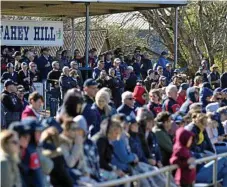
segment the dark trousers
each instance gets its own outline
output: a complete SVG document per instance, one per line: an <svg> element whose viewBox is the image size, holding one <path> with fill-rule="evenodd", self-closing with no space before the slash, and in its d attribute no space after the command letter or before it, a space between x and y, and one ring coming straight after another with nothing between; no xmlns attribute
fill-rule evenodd
<svg viewBox="0 0 227 187"><path fill-rule="evenodd" d="M61 101L61 97L60 99L61 94L60 93L60 89L58 88L52 88L49 93L50 93L49 102L50 112L50 116L52 117L56 116L56 115L58 108L59 106L60 108Z"/></svg>

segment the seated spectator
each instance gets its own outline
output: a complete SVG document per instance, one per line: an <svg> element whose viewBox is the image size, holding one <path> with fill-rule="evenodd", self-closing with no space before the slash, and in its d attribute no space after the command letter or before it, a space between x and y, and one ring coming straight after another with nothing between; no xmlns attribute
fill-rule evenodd
<svg viewBox="0 0 227 187"><path fill-rule="evenodd" d="M137 78L134 72L134 68L132 66L128 66L126 71L127 77L125 79L125 91L129 91L133 92L135 85L136 87Z"/></svg>
<svg viewBox="0 0 227 187"><path fill-rule="evenodd" d="M9 187L13 186L18 187L22 186L22 183L18 166L19 160L19 153L20 151L19 146L18 137L15 131L7 130L5 130L1 132L0 133L1 147L0 151L1 157L1 186L8 187Z"/></svg>
<svg viewBox="0 0 227 187"><path fill-rule="evenodd" d="M175 142L173 148L173 153L171 157L170 162L172 164L177 164L179 167L176 172L175 175L175 181L177 185L184 186L192 186L195 181L196 177L196 171L194 167L191 165L195 163L195 159L192 156L191 152L190 151L190 146L192 145L193 139L193 133L184 129L183 126L176 131L176 135Z"/></svg>
<svg viewBox="0 0 227 187"><path fill-rule="evenodd" d="M22 113L22 117L20 118L24 119L28 117L32 117L38 119L40 118L40 111L42 106L44 102L44 100L42 96L37 92L33 92L33 93L29 95L29 104Z"/></svg>
<svg viewBox="0 0 227 187"><path fill-rule="evenodd" d="M165 76L160 76L158 84L158 88L162 88L167 86L167 80Z"/></svg>
<svg viewBox="0 0 227 187"><path fill-rule="evenodd" d="M1 81L3 83L8 79L10 79L16 83L18 82L18 74L15 70L14 72L14 67L12 63L7 63L6 67L7 69L7 71L2 74Z"/></svg>
<svg viewBox="0 0 227 187"><path fill-rule="evenodd" d="M208 104L211 103L211 99L213 95L213 91L211 89L204 87L200 89L200 95L199 100L202 104L202 109L205 113L205 109Z"/></svg>
<svg viewBox="0 0 227 187"><path fill-rule="evenodd" d="M183 85L182 83L178 92L177 101L177 102L181 107L182 105L186 100L186 92L189 87L189 85L185 83L183 83Z"/></svg>
<svg viewBox="0 0 227 187"><path fill-rule="evenodd" d="M160 103L162 99L160 93L161 92L157 89L152 89L151 91L150 89L149 96L150 100L147 106L148 109L151 113L152 111L153 116L156 117L158 113L160 113L162 110L162 105Z"/></svg>
<svg viewBox="0 0 227 187"><path fill-rule="evenodd" d="M195 87L191 87L187 89L186 94L186 100L182 105L180 109L181 112L185 114L187 114L191 105L199 100L199 90Z"/></svg>
<svg viewBox="0 0 227 187"><path fill-rule="evenodd" d="M95 97L95 102L92 107L91 109L95 110L97 118L95 123L94 121L94 126L92 130L92 135L98 132L99 132L100 128L101 121L113 115L114 114L112 108L107 104L110 102L110 98L108 92L102 90L98 91Z"/></svg>
<svg viewBox="0 0 227 187"><path fill-rule="evenodd" d="M124 73L125 73L123 68L120 66L121 60L119 58L115 58L113 63L113 67L115 71L115 75L117 78L121 80L123 77Z"/></svg>
<svg viewBox="0 0 227 187"><path fill-rule="evenodd" d="M227 106L223 107L222 107L217 110L217 112L220 116L220 120L224 128L224 132L226 137L227 131Z"/></svg>
<svg viewBox="0 0 227 187"><path fill-rule="evenodd" d="M159 66L157 67L157 71L158 79L157 79L158 81L160 77L163 76L163 67Z"/></svg>
<svg viewBox="0 0 227 187"><path fill-rule="evenodd" d="M169 165L169 160L171 156L173 148L173 145L172 140L168 132L171 128L171 115L167 112L160 112L155 119L156 126L153 129L153 131L156 137L158 144L160 148L162 159L162 163L164 166Z"/></svg>
<svg viewBox="0 0 227 187"><path fill-rule="evenodd" d="M154 74L155 74L154 70L150 69L147 71L147 76L144 81L144 83L148 92L149 92L151 88L151 84L154 80Z"/></svg>
<svg viewBox="0 0 227 187"><path fill-rule="evenodd" d="M178 91L176 86L174 85L168 85L170 86L166 87L166 94L168 98L165 100L162 106L163 111L166 111L172 114L178 111L179 111L180 107L176 100L177 100L177 91Z"/></svg>
<svg viewBox="0 0 227 187"><path fill-rule="evenodd" d="M9 79L4 82L4 89L2 93L1 94L1 102L4 107L4 108L1 109L4 110L4 116L2 116L5 120L5 126L3 127L2 125L2 128L6 128L11 124L9 123L16 121L20 121L21 117L21 114L23 110L23 106L20 100L17 96L16 94L17 90L16 85L12 80Z"/></svg>
<svg viewBox="0 0 227 187"><path fill-rule="evenodd" d="M94 68L93 71L92 78L95 80L98 78L101 72L104 68L104 61L98 61L97 65L98 66Z"/></svg>
<svg viewBox="0 0 227 187"><path fill-rule="evenodd" d="M138 108L141 107L146 104L147 97L147 93L144 87L140 85L138 85L134 88L133 97L135 101L134 106L136 110Z"/></svg>
<svg viewBox="0 0 227 187"><path fill-rule="evenodd" d="M126 116L130 115L130 116L135 118L134 104L134 100L132 92L127 91L125 92L121 95L122 100L122 104L117 110L118 113L122 113L126 115Z"/></svg>
<svg viewBox="0 0 227 187"><path fill-rule="evenodd" d="M106 71L104 70L103 69L100 73L100 74L96 81L98 84L98 88L100 89L104 87L108 87L108 83Z"/></svg>

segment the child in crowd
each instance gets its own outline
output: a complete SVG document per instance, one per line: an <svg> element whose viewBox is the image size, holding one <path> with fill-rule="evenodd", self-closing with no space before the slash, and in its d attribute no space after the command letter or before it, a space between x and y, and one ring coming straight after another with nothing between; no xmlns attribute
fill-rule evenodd
<svg viewBox="0 0 227 187"><path fill-rule="evenodd" d="M194 182L196 178L196 170L193 164L195 160L192 156L190 149L193 139L194 134L191 132L186 130L182 127L180 127L176 132L176 137L175 142L173 148L173 153L171 157L170 162L172 164L176 164L180 167L177 170L175 174L175 180L176 184L180 187L192 187Z"/></svg>

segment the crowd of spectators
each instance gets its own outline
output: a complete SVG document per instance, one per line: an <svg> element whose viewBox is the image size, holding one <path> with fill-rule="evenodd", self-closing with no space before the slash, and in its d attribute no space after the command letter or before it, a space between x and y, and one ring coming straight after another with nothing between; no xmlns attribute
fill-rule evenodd
<svg viewBox="0 0 227 187"><path fill-rule="evenodd" d="M175 179L171 178L171 186L190 187L196 182L201 183L212 183L213 162L203 163L195 166L195 159L227 152L227 73L219 74L218 68L214 63L210 68L207 60L202 61L198 71L192 78L177 69L173 69L171 64L167 59L168 53L164 51L157 62L152 62L146 52L142 52L141 48L137 47L134 52L127 55L119 49L98 56L96 49L90 49L88 66L92 69L92 77L86 79L82 67L86 67L85 58L81 56L79 50L75 50L73 58L67 50L57 51L55 57L50 56L48 48L42 48L40 57L33 49L25 50L21 53L17 51L4 50L2 57L2 69L3 73L1 78L4 88L1 94L1 130L0 134L1 144L0 154L1 164L1 182L3 187L35 186L39 187L54 186L83 186L90 185L94 186L102 182L156 170L170 164L178 164L179 168L174 174ZM48 82L48 100L50 111L50 117L42 116L41 109L45 101L43 96L36 91L34 82ZM166 176L160 173L159 175L140 180L138 186L165 186ZM219 158L217 162L217 179L222 179L221 184L227 187L227 158Z"/></svg>

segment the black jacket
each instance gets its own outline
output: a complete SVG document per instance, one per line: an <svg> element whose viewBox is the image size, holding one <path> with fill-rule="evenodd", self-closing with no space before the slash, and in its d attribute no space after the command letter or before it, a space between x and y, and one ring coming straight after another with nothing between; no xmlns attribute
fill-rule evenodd
<svg viewBox="0 0 227 187"><path fill-rule="evenodd" d="M77 82L71 77L67 76L63 74L62 74L59 80L59 84L62 97L63 100L65 94L69 89L74 88L77 86Z"/></svg>

